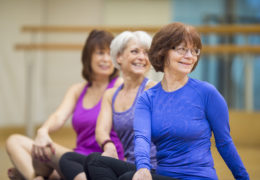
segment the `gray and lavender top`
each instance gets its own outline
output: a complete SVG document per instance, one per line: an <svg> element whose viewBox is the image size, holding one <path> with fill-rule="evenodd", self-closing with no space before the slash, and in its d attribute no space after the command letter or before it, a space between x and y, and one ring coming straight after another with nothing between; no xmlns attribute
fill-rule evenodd
<svg viewBox="0 0 260 180"><path fill-rule="evenodd" d="M112 100L113 123L113 127L117 134L124 148L124 155L127 160L128 161L126 162L135 163L134 148L134 136L133 125L135 106L137 98L141 95L141 94L144 90L147 82L148 82L148 78L145 78L139 88L135 99L131 107L127 110L123 112L116 112L114 108L114 106L115 100L119 92L123 87L124 84L118 87L118 88L114 94ZM156 148L154 144L153 145L152 143L151 148L150 158L152 166L155 169L157 165L156 158Z"/></svg>

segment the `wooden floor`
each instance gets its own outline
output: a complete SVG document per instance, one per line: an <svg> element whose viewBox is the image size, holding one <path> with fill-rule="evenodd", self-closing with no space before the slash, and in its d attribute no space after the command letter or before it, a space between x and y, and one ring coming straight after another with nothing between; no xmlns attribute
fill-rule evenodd
<svg viewBox="0 0 260 180"><path fill-rule="evenodd" d="M260 147L244 147L238 146L237 148L240 155L249 173L252 180L256 180L260 179ZM218 176L220 180L230 180L234 179L231 173L220 156L216 150L216 148L213 148L212 151L215 162L215 167L217 171ZM0 179L3 180L7 180L7 169L12 166L12 165L7 155L3 146L0 146L0 161L1 159L0 166Z"/></svg>
<svg viewBox="0 0 260 180"><path fill-rule="evenodd" d="M235 144L242 160L252 180L256 180L260 179L260 130L259 132L260 124L260 115L259 113L251 115L244 113L238 113L234 112L230 113L230 117L231 133ZM9 134L16 133L24 133L24 131L19 128L12 128L10 132L10 128L0 129L0 180L7 180L7 169L12 166L12 165L5 151L4 145L5 141ZM234 179L231 173L218 153L213 142L212 144L212 152L214 160L217 173L220 180L230 180ZM70 148L74 147L75 139L75 135L70 128L64 128L52 136L53 140L58 143Z"/></svg>
<svg viewBox="0 0 260 180"><path fill-rule="evenodd" d="M238 151L249 173L252 180L256 180L260 179L260 147L256 146L237 146ZM212 152L215 162L215 167L220 180L232 180L233 178L232 174L231 173L218 153L215 147L212 148ZM12 165L6 153L4 147L4 143L2 139L0 142L0 161L1 159L0 166L0 180L6 180L8 179L6 173L8 168L12 166ZM62 136L58 135L54 137L55 141L68 146L73 147L74 137L74 135L71 135L71 137L67 137L70 135L66 133L67 134L66 136Z"/></svg>
<svg viewBox="0 0 260 180"><path fill-rule="evenodd" d="M0 180L8 180L7 173L8 168L12 167L12 164L8 157L8 156L5 150L5 141L10 134L16 133L20 134L24 134L24 129L20 127L13 128L7 127L9 128L0 129ZM52 139L59 144L63 145L67 147L71 148L75 147L75 134L70 127L64 128L52 135Z"/></svg>

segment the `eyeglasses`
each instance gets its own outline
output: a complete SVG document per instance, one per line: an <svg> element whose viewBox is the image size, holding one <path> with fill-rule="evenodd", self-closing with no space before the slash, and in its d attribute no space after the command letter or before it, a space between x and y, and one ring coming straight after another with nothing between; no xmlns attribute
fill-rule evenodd
<svg viewBox="0 0 260 180"><path fill-rule="evenodd" d="M189 50L190 52L192 55L192 56L196 56L200 55L200 49L191 49L183 47L176 47L178 48L174 47L173 49L179 54L184 56L185 55L186 55Z"/></svg>

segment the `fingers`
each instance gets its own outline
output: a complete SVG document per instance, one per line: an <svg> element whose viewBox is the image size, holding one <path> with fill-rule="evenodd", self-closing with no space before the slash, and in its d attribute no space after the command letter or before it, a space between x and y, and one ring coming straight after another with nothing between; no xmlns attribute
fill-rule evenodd
<svg viewBox="0 0 260 180"><path fill-rule="evenodd" d="M55 150L52 144L51 143L44 146L39 146L33 145L32 151L32 155L34 158L43 162L47 162L50 161L51 157L51 156L55 154Z"/></svg>
<svg viewBox="0 0 260 180"><path fill-rule="evenodd" d="M52 144L53 143L49 143L48 145L47 143L47 147L49 147L53 155L55 155L55 149Z"/></svg>
<svg viewBox="0 0 260 180"><path fill-rule="evenodd" d="M32 150L31 154L32 152L32 157L38 160L39 160L43 159L41 158L41 154L39 146L33 145Z"/></svg>
<svg viewBox="0 0 260 180"><path fill-rule="evenodd" d="M31 153L32 157L36 159L35 149L35 145L33 143Z"/></svg>
<svg viewBox="0 0 260 180"><path fill-rule="evenodd" d="M44 162L46 162L50 161L50 160L51 156L50 158L51 154L48 154L47 150L48 152L48 148L47 147L43 147L42 149L41 147L41 151L42 157L41 157Z"/></svg>
<svg viewBox="0 0 260 180"><path fill-rule="evenodd" d="M39 146L33 145L33 149L32 153L34 158L43 162L45 160L44 153L44 148Z"/></svg>

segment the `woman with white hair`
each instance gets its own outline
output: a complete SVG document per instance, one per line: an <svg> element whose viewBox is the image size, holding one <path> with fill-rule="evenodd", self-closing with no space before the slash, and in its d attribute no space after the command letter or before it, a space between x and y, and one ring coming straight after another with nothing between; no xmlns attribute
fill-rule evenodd
<svg viewBox="0 0 260 180"><path fill-rule="evenodd" d="M148 80L144 75L150 70L150 65L148 57L148 52L151 42L151 37L146 33L142 31L130 32L131 31L126 31L115 37L110 46L111 57L114 63L115 67L120 68L124 82L121 86L106 91L103 97L101 108L96 127L96 139L103 151L102 156L106 156L108 160L108 165L110 159L118 158L118 156L115 145L110 137L110 133L113 128L115 130L124 148L125 161L130 162L134 166L135 159L134 154L134 138L133 123L136 100L143 91L155 85L155 82ZM69 179L74 179L70 174L69 167L73 165L73 163L82 164L84 163L86 157L72 152L64 155L60 161L60 167L65 177ZM114 172L109 168L100 167L95 169L95 171L104 176L115 176ZM154 169L156 167L156 153L155 146L152 144L151 155L151 163ZM119 166L117 170L121 170ZM100 156L100 153L95 155Z"/></svg>

